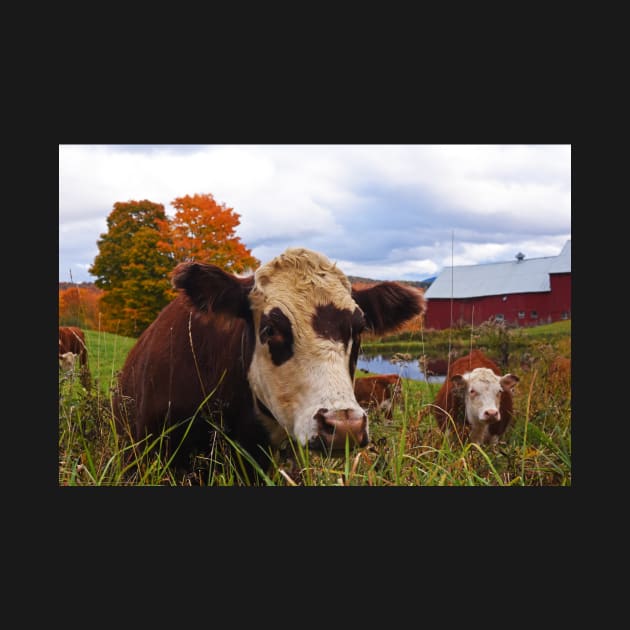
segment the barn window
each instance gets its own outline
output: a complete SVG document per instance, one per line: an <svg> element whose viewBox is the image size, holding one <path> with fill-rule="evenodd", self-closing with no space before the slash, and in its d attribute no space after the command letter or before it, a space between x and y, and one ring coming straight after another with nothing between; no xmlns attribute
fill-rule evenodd
<svg viewBox="0 0 630 630"><path fill-rule="evenodd" d="M504 320L504 314L500 313L495 315L495 321L498 322L503 322Z"/></svg>
<svg viewBox="0 0 630 630"><path fill-rule="evenodd" d="M569 315L567 311L563 311L561 314L561 318L562 320L566 320L569 319Z"/></svg>
<svg viewBox="0 0 630 630"><path fill-rule="evenodd" d="M538 314L536 310L532 310L530 314L530 316L532 319L536 319L538 318Z"/></svg>
<svg viewBox="0 0 630 630"><path fill-rule="evenodd" d="M525 311L518 311L518 318L520 319L524 319L525 317Z"/></svg>

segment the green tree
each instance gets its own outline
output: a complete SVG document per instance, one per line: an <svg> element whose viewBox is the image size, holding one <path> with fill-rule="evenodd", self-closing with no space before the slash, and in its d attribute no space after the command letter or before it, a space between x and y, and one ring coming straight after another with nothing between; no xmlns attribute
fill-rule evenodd
<svg viewBox="0 0 630 630"><path fill-rule="evenodd" d="M175 264L174 256L165 249L164 225L168 223L163 205L144 200L140 201L116 202L107 220L108 230L97 242L99 251L89 272L96 277L95 284L105 292L100 301L104 328L109 331L128 336L138 336L155 318L160 311L173 297L169 276Z"/></svg>

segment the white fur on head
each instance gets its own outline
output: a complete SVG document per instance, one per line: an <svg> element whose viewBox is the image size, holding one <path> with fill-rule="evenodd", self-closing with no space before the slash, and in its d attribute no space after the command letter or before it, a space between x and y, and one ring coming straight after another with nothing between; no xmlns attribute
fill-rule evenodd
<svg viewBox="0 0 630 630"><path fill-rule="evenodd" d="M325 257L308 249L291 248L255 271L255 284L249 296L253 314L255 337L255 348L248 376L254 394L271 412L281 427L277 427L261 418L272 431L272 442L278 442L284 437L282 428L305 444L317 435L317 423L314 417L319 409L338 410L348 409L363 413L355 398L349 367L352 339L345 349L343 342L319 337L313 327L313 317L318 306L330 304L353 313L357 306L351 295L351 285L345 275ZM269 347L260 341L258 333L262 314L277 308L290 321L293 337L293 355L279 366L273 363Z"/></svg>
<svg viewBox="0 0 630 630"><path fill-rule="evenodd" d="M500 402L500 397L502 389L500 381L501 377L495 374L491 369L480 367L464 374L463 378L466 383L467 388L466 393L466 412L468 421L472 423L476 421L481 422L496 421L500 420L500 414L499 410Z"/></svg>
<svg viewBox="0 0 630 630"><path fill-rule="evenodd" d="M471 440L475 442L484 442L488 425L501 420L501 392L506 391L511 391L519 378L511 374L500 376L496 374L489 368L480 367L460 375L455 375L452 380L456 388L463 389L467 421L471 426Z"/></svg>
<svg viewBox="0 0 630 630"><path fill-rule="evenodd" d="M59 355L59 366L64 372L68 372L73 370L77 359L79 355L71 352L67 352Z"/></svg>

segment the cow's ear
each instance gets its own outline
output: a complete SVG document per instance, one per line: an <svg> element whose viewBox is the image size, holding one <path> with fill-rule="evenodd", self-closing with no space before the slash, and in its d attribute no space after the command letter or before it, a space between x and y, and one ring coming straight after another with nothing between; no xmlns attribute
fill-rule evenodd
<svg viewBox="0 0 630 630"><path fill-rule="evenodd" d="M464 376L460 374L456 374L452 376L450 380L454 387L454 391L460 390L464 388L466 384L466 380Z"/></svg>
<svg viewBox="0 0 630 630"><path fill-rule="evenodd" d="M394 282L386 281L367 287L352 287L352 297L362 310L365 316L368 325L376 335L394 331L407 321L425 312L426 308L426 301L422 292L416 289Z"/></svg>
<svg viewBox="0 0 630 630"><path fill-rule="evenodd" d="M254 284L254 276L238 277L228 273L216 266L202 263L186 262L178 265L174 270L171 277L173 287L182 290L187 296L194 307L200 311L206 313L210 311L243 318L248 318L250 314L250 307L248 296Z"/></svg>
<svg viewBox="0 0 630 630"><path fill-rule="evenodd" d="M519 377L510 373L504 375L500 380L500 385L504 391L512 391L517 382L519 382Z"/></svg>

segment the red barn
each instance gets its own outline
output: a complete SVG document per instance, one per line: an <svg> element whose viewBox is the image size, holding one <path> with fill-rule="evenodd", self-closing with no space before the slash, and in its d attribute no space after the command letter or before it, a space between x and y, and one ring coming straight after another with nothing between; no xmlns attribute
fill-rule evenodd
<svg viewBox="0 0 630 630"><path fill-rule="evenodd" d="M487 320L501 321L518 326L528 326L553 322L571 318L571 241L568 240L558 256L535 258L526 260L522 254L517 254L515 261L464 266L445 267L425 293L428 304L425 320L425 328L443 329L463 324L477 325Z"/></svg>

